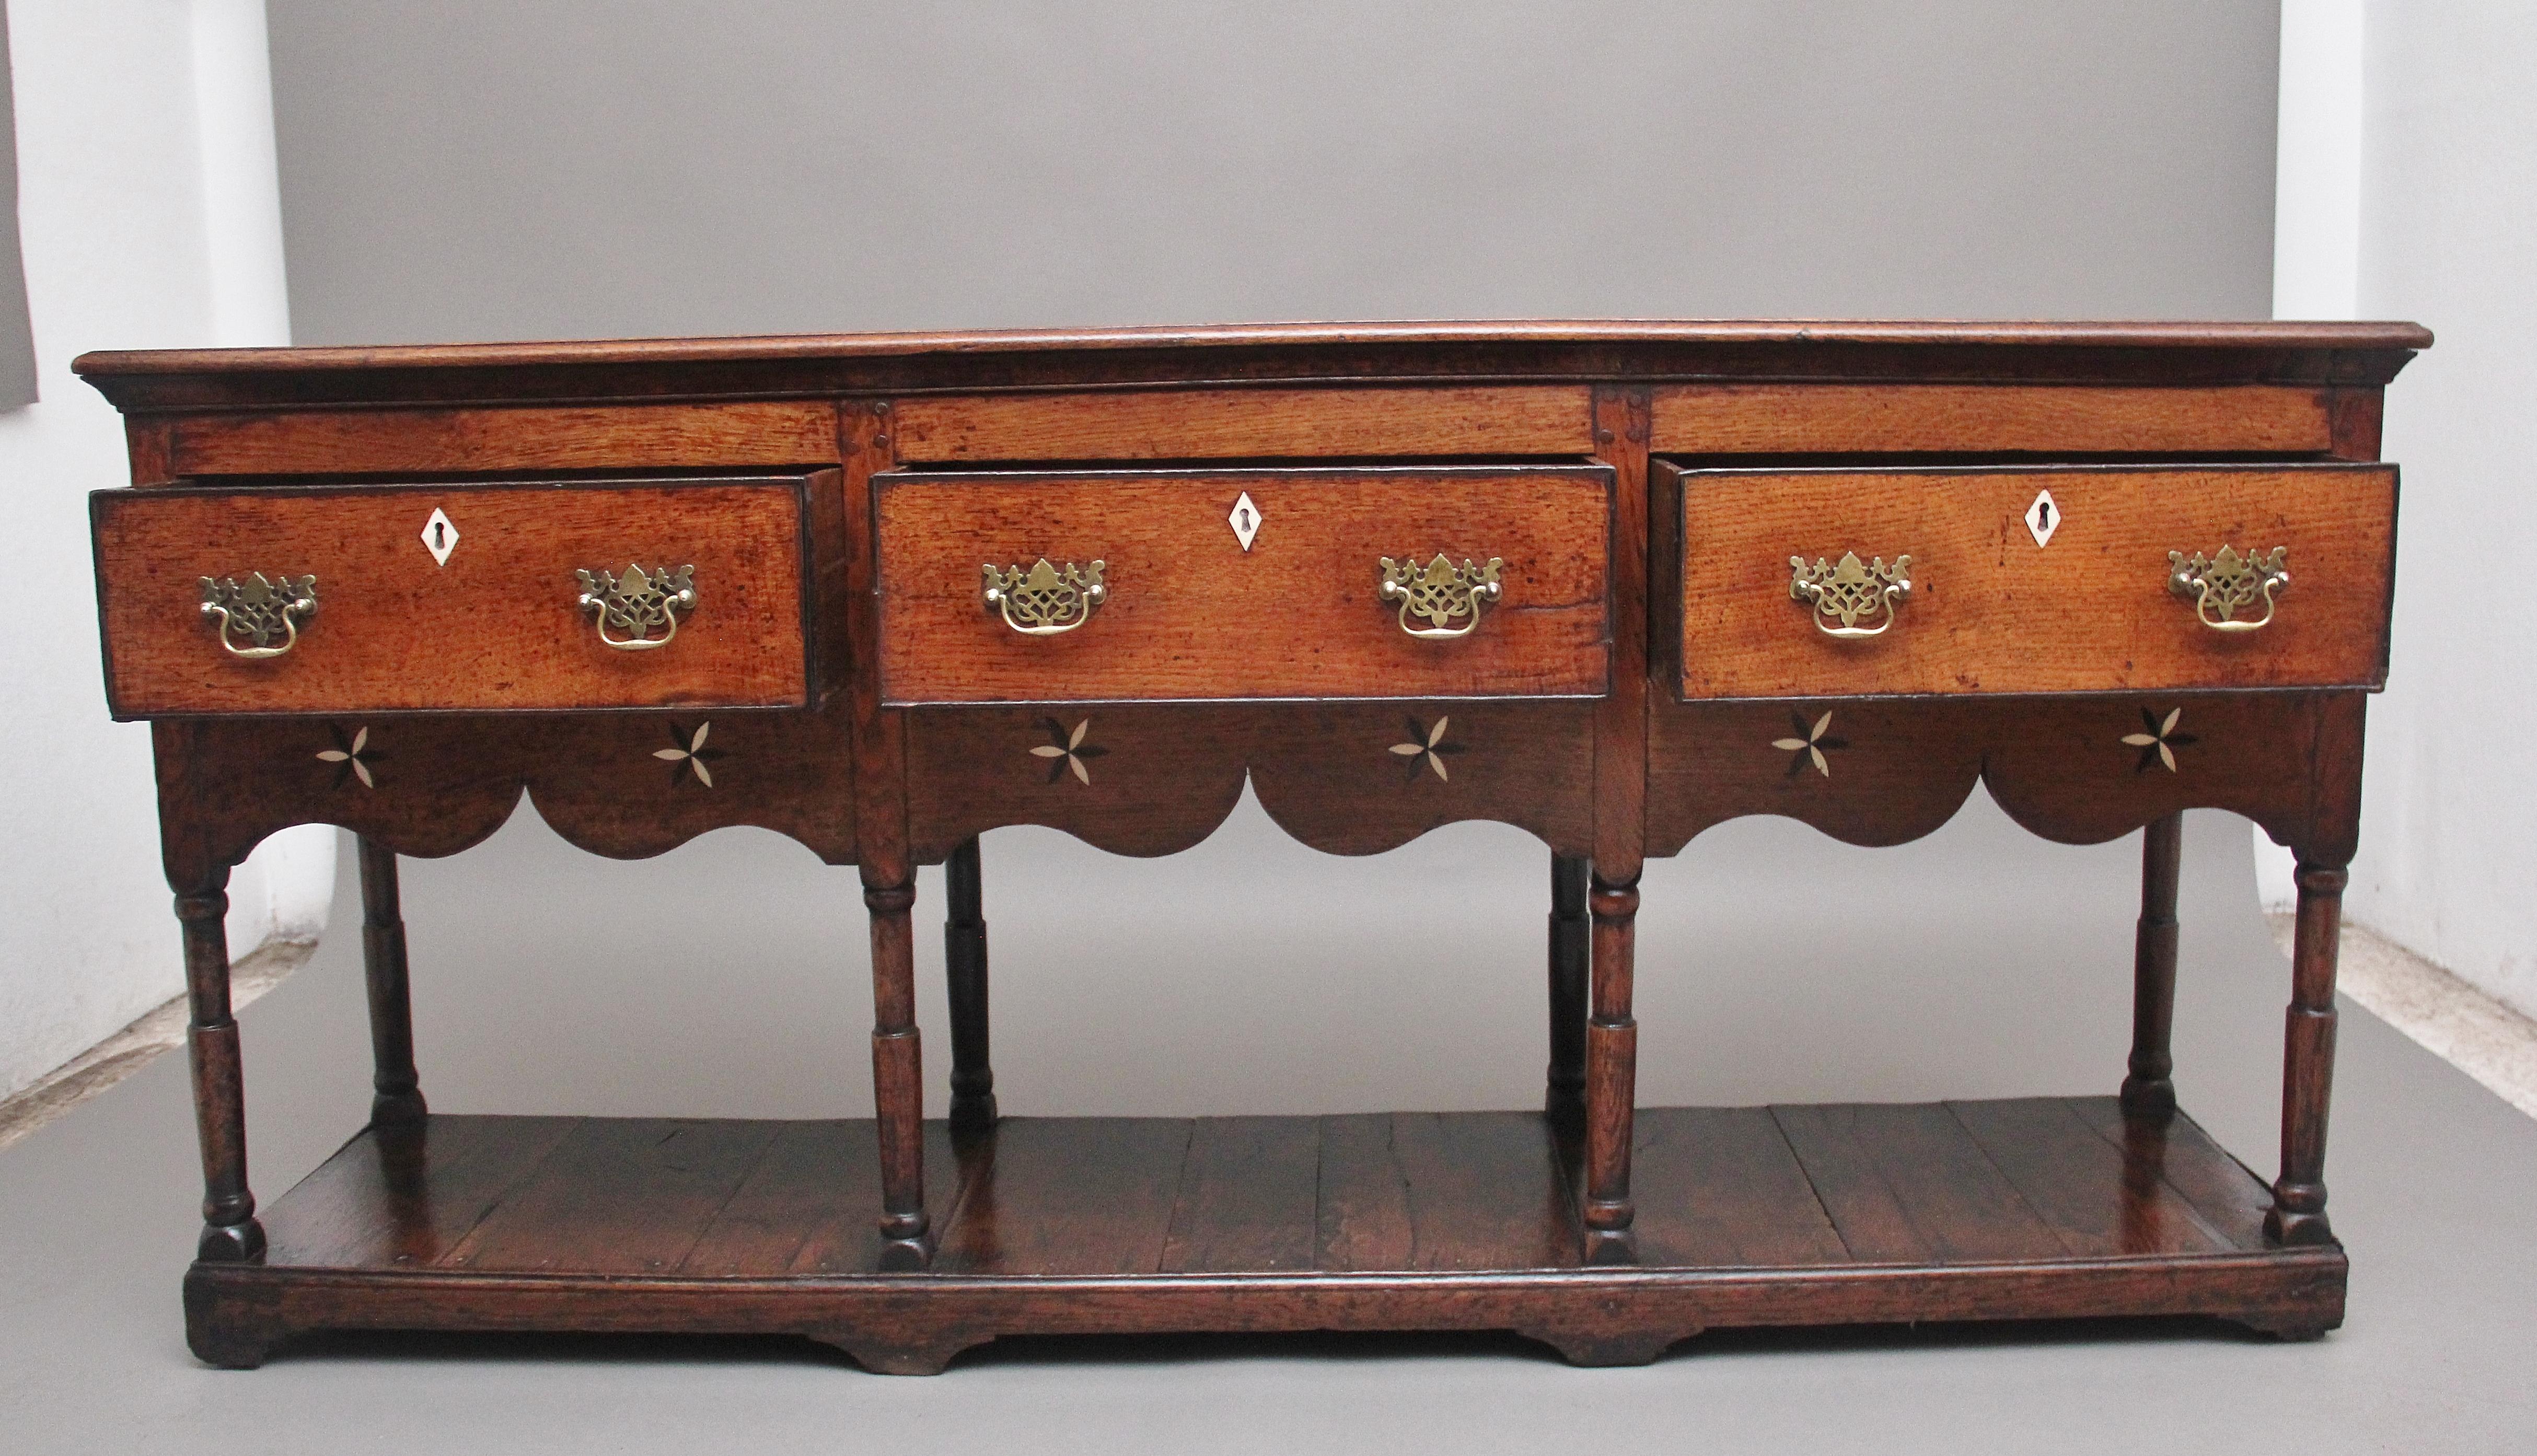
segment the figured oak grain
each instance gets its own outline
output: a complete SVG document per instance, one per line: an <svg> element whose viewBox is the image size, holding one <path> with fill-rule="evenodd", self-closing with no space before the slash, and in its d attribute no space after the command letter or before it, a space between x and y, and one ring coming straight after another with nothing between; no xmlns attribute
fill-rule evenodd
<svg viewBox="0 0 2537 1456"><path fill-rule="evenodd" d="M2395 507L2396 472L2380 465L2265 467L1682 472L1681 695L1687 699L2099 692L2130 690L2376 687L2384 679ZM2215 554L2226 544L2243 551L2286 547L2291 582L2271 625L2247 634L2213 631L2168 590L2170 550ZM1883 636L1843 641L1821 633L1789 594L1791 556L1836 561L1847 551L1865 559L1910 554L1912 593ZM2050 489L2061 521L2049 545L2038 546L2022 518L2040 490Z"/></svg>
<svg viewBox="0 0 2537 1456"><path fill-rule="evenodd" d="M453 410L321 411L184 417L173 425L173 470L180 475L327 474L331 475L596 469L729 468L824 464L836 460L832 409L822 402L726 402L718 404Z"/></svg>
<svg viewBox="0 0 2537 1456"><path fill-rule="evenodd" d="M2333 446L2329 390L2319 387L2253 385L2203 388L2038 385L1776 383L1661 385L1653 392L1654 450L1697 455L1980 453L2323 454Z"/></svg>
<svg viewBox="0 0 2537 1456"><path fill-rule="evenodd" d="M702 482L174 489L99 492L92 496L110 709L118 719L190 714L805 705L813 692L805 636L804 480L762 479ZM578 604L577 569L623 571L638 559L647 568L694 565L699 603L665 649L630 652L605 647ZM318 609L287 656L247 662L224 653L201 610L200 577L244 579L250 573L315 575ZM445 565L436 563L420 535L435 507L448 513L460 537Z"/></svg>
<svg viewBox="0 0 2537 1456"><path fill-rule="evenodd" d="M1334 456L1579 455L1592 450L1585 387L1548 385L1419 389L1252 389L917 397L898 404L897 445L900 461L1130 460Z"/></svg>
<svg viewBox="0 0 2537 1456"><path fill-rule="evenodd" d="M1608 685L1610 471L1584 466L1082 473L898 474L877 479L881 692L890 704L1598 695ZM1412 639L1378 594L1382 556L1428 559L1440 551L1460 560L1503 559L1503 596L1469 636L1445 641ZM1085 625L1061 635L1028 637L981 606L982 565L1027 568L1042 556L1059 565L1105 561L1108 599ZM1246 492L1263 518L1251 550L1242 549L1226 516Z"/></svg>

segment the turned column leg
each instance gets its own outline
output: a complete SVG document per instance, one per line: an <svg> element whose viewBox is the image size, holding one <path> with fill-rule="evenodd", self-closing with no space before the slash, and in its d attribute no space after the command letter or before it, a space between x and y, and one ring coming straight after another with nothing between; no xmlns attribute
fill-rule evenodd
<svg viewBox="0 0 2537 1456"><path fill-rule="evenodd" d="M393 851L365 837L356 837L364 918L362 936L369 1018L374 1060L372 1124L384 1126L420 1122L427 1111L415 1061L406 932L401 915L397 857Z"/></svg>
<svg viewBox="0 0 2537 1456"><path fill-rule="evenodd" d="M1615 885L1594 874L1589 899L1592 917L1591 1013L1586 1030L1586 1142L1585 1253L1588 1263L1628 1263L1636 1260L1630 1179L1634 1117L1636 1028L1632 1014L1634 919L1640 897L1634 883Z"/></svg>
<svg viewBox="0 0 2537 1456"><path fill-rule="evenodd" d="M2298 894L2293 961L2293 996L2286 1015L2281 1168L2265 1229L2281 1244L2330 1243L2332 1235L2324 1210L2327 1194L2322 1175L2337 1017L2334 998L2342 895L2348 876L2345 867L2301 862L2296 871Z"/></svg>
<svg viewBox="0 0 2537 1456"><path fill-rule="evenodd" d="M2177 908L2180 867L2182 817L2179 811L2149 823L2144 840L2141 908L2136 933L2133 1040L2119 1101L2126 1113L2137 1116L2168 1116L2176 1108L2171 1045L2179 938Z"/></svg>
<svg viewBox="0 0 2537 1456"><path fill-rule="evenodd" d="M173 902L182 932L190 1011L188 1045L205 1185L204 1222L196 1256L203 1261L247 1262L262 1257L266 1234L254 1216L255 1202L247 1181L241 1066L237 1029L231 1013L228 958L225 932L227 868L223 868L201 885L180 888Z"/></svg>
<svg viewBox="0 0 2537 1456"><path fill-rule="evenodd" d="M987 933L983 913L979 840L972 836L950 853L945 865L947 907L944 933L946 975L952 1056L950 1120L955 1130L977 1130L993 1125L998 1115L991 1063Z"/></svg>
<svg viewBox="0 0 2537 1456"><path fill-rule="evenodd" d="M863 894L870 914L875 1013L873 1063L883 1205L879 1226L883 1239L882 1268L921 1269L929 1259L927 1216L924 1203L921 1058L915 1008L911 911L917 894L911 883L868 887Z"/></svg>
<svg viewBox="0 0 2537 1456"><path fill-rule="evenodd" d="M1548 923L1548 1005L1550 1056L1547 1071L1546 1110L1554 1116L1574 1117L1582 1110L1586 1081L1586 1048L1591 932L1587 904L1591 862L1586 856L1553 855L1551 862L1552 907Z"/></svg>

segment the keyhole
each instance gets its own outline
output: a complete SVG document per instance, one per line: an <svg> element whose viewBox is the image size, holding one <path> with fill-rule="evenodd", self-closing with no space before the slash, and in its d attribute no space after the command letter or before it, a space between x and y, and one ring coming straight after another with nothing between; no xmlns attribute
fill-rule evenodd
<svg viewBox="0 0 2537 1456"><path fill-rule="evenodd" d="M1239 512L1241 526L1246 532L1250 530L1252 523L1250 510L1246 509Z"/></svg>
<svg viewBox="0 0 2537 1456"><path fill-rule="evenodd" d="M446 526L436 521L432 527L433 538L432 542L435 550L444 547Z"/></svg>
<svg viewBox="0 0 2537 1456"><path fill-rule="evenodd" d="M2039 501L2036 506L2038 529L2047 532L2051 531L2051 504L2048 501Z"/></svg>

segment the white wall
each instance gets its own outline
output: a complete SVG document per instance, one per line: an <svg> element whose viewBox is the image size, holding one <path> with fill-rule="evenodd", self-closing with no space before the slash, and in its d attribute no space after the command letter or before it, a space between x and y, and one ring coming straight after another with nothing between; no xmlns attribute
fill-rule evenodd
<svg viewBox="0 0 2537 1456"><path fill-rule="evenodd" d="M2343 320L2358 318L2362 146L2363 0L2283 0L2280 17L2272 315L2275 319ZM2295 855L2253 828L2258 895L2267 912L2288 912L2296 903Z"/></svg>
<svg viewBox="0 0 2537 1456"><path fill-rule="evenodd" d="M22 235L40 384L37 404L0 413L0 479L12 575L9 629L0 635L0 677L15 688L5 722L9 763L0 803L0 1096L24 1087L182 988L177 937L160 865L147 728L108 724L101 693L86 494L127 479L120 416L67 369L70 358L91 348L282 343L288 341L262 0L13 0L7 13L16 111ZM232 877L231 947L243 953L272 938L313 939L332 897L331 829L279 836Z"/></svg>
<svg viewBox="0 0 2537 1456"><path fill-rule="evenodd" d="M2384 451L2405 469L2390 689L2373 709L2362 853L2346 903L2349 916L2537 1015L2537 663L2519 574L2537 547L2537 493L2527 477L2537 447L2537 104L2527 77L2537 57L2537 8L2519 0L2370 0L2364 30L2357 305L2366 316L2420 319L2439 338L2390 388Z"/></svg>

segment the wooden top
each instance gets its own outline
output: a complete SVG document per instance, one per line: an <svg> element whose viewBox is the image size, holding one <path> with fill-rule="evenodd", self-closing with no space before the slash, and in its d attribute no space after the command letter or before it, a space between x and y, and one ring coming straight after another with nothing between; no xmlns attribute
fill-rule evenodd
<svg viewBox="0 0 2537 1456"><path fill-rule="evenodd" d="M1536 321L1288 324L335 348L105 351L83 354L72 366L125 410L249 409L340 404L704 398L1261 380L1668 378L2190 383L2282 382L2381 385L2433 338L2419 325L2389 322Z"/></svg>

